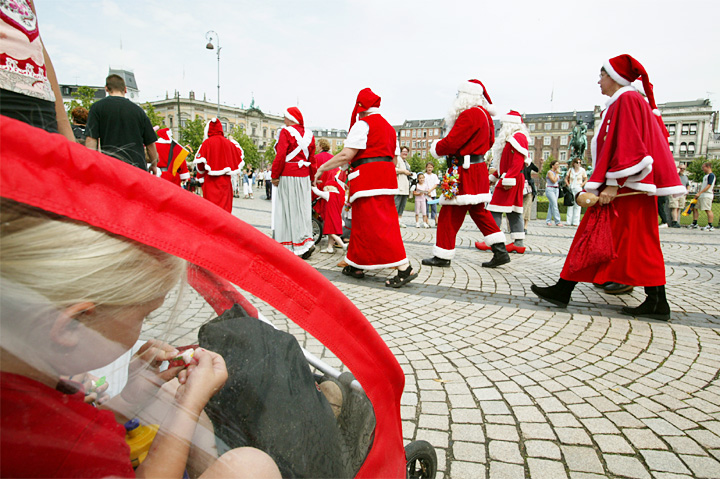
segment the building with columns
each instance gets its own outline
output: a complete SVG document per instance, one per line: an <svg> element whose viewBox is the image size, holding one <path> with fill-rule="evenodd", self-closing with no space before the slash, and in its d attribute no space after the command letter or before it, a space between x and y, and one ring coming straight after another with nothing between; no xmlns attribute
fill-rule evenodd
<svg viewBox="0 0 720 479"><path fill-rule="evenodd" d="M720 154L716 142L718 122L718 111L713 111L710 99L699 99L690 101L670 102L658 105L658 109L662 112L662 117L669 134L670 147L677 164L688 164L698 157L713 158L718 158Z"/></svg>

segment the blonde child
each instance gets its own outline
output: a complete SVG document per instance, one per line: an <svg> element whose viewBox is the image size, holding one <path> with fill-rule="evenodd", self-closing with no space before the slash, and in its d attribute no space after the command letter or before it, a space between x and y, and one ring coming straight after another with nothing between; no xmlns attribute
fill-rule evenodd
<svg viewBox="0 0 720 479"><path fill-rule="evenodd" d="M429 228L427 212L427 200L430 189L428 184L425 181L425 176L423 173L419 173L417 177L418 182L413 193L415 200L415 211L416 227ZM419 220L420 215L424 219L421 227Z"/></svg>

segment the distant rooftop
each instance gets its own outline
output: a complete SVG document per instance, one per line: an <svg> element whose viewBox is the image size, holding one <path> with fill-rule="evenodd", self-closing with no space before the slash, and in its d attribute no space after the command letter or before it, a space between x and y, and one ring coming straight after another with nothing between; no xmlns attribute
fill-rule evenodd
<svg viewBox="0 0 720 479"><path fill-rule="evenodd" d="M666 108L674 108L695 107L699 107L703 106L712 107L710 99L698 99L696 100L685 101L675 102L669 102L661 104L657 104L659 109Z"/></svg>
<svg viewBox="0 0 720 479"><path fill-rule="evenodd" d="M428 120L406 120L400 128L418 128L443 127L444 119L430 119Z"/></svg>
<svg viewBox="0 0 720 479"><path fill-rule="evenodd" d="M109 68L108 76L114 74L121 76L124 80L128 90L132 90L139 91L134 74L133 72L126 70Z"/></svg>

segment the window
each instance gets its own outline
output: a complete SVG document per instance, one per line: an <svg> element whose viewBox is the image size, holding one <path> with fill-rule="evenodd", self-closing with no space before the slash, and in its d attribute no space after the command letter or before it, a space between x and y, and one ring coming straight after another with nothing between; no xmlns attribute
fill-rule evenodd
<svg viewBox="0 0 720 479"><path fill-rule="evenodd" d="M686 155L687 153L687 145L684 141L680 146L680 155Z"/></svg>
<svg viewBox="0 0 720 479"><path fill-rule="evenodd" d="M256 136L256 132L257 128L254 126L253 125L252 130L251 136Z"/></svg>
<svg viewBox="0 0 720 479"><path fill-rule="evenodd" d="M423 132L422 133L424 138L428 137L427 136L427 130L423 130Z"/></svg>
<svg viewBox="0 0 720 479"><path fill-rule="evenodd" d="M416 141L412 141L412 147L413 149L417 148L417 143Z"/></svg>
<svg viewBox="0 0 720 479"><path fill-rule="evenodd" d="M694 142L690 142L688 145L688 154L690 155L694 155L695 153L695 144Z"/></svg>
<svg viewBox="0 0 720 479"><path fill-rule="evenodd" d="M435 129L434 131L434 135L437 136L439 136L439 129Z"/></svg>
<svg viewBox="0 0 720 479"><path fill-rule="evenodd" d="M562 122L561 124L561 128L562 130L566 130L569 129L569 122Z"/></svg>
<svg viewBox="0 0 720 479"><path fill-rule="evenodd" d="M416 130L413 129L412 132L412 137L415 138L416 136Z"/></svg>
<svg viewBox="0 0 720 479"><path fill-rule="evenodd" d="M670 136L675 136L676 132L676 124L667 124L665 125L668 130Z"/></svg>
<svg viewBox="0 0 720 479"><path fill-rule="evenodd" d="M562 135L560 139L560 144L564 146L567 145L568 145L569 139L570 138L566 135Z"/></svg>
<svg viewBox="0 0 720 479"><path fill-rule="evenodd" d="M534 146L535 144L535 137L530 137L529 140L529 144L530 146Z"/></svg>
<svg viewBox="0 0 720 479"><path fill-rule="evenodd" d="M697 124L695 123L689 125L689 134L692 135L696 135L697 133Z"/></svg>
<svg viewBox="0 0 720 479"><path fill-rule="evenodd" d="M552 128L552 123L545 123L544 126L544 130L551 130Z"/></svg>
<svg viewBox="0 0 720 479"><path fill-rule="evenodd" d="M670 142L669 145L670 150L673 155L675 151L674 150L674 143Z"/></svg>
<svg viewBox="0 0 720 479"><path fill-rule="evenodd" d="M688 135L689 133L689 125L687 124L683 124L681 128L681 134L684 135Z"/></svg>
<svg viewBox="0 0 720 479"><path fill-rule="evenodd" d="M263 137L267 137L267 128L263 128Z"/></svg>
<svg viewBox="0 0 720 479"><path fill-rule="evenodd" d="M532 162L534 159L534 152L530 151L528 153L528 157Z"/></svg>
<svg viewBox="0 0 720 479"><path fill-rule="evenodd" d="M547 160L549 158L550 154L550 152L548 151L543 151L542 158L543 156L543 160Z"/></svg>
<svg viewBox="0 0 720 479"><path fill-rule="evenodd" d="M421 157L424 158L426 158L426 153L427 153L424 149L421 153Z"/></svg>
<svg viewBox="0 0 720 479"><path fill-rule="evenodd" d="M171 116L168 117L169 123L169 128L173 128L173 117Z"/></svg>
<svg viewBox="0 0 720 479"><path fill-rule="evenodd" d="M561 151L560 154L560 161L562 162L566 162L567 160L567 152L565 151Z"/></svg>
<svg viewBox="0 0 720 479"><path fill-rule="evenodd" d="M537 126L533 123L529 123L531 124L528 124L528 127L530 131L535 131L536 127Z"/></svg>
<svg viewBox="0 0 720 479"><path fill-rule="evenodd" d="M543 139L543 144L544 146L548 146L552 144L551 143L552 137L548 136L545 136Z"/></svg>

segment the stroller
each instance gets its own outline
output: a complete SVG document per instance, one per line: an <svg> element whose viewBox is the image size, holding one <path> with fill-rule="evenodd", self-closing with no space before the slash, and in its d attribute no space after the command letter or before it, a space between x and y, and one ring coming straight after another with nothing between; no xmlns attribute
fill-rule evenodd
<svg viewBox="0 0 720 479"><path fill-rule="evenodd" d="M302 413L282 416L302 423L281 422L271 413L258 419L252 411L266 408L263 399L271 398L273 391L251 397L237 395L243 383L232 378L205 410L214 422L220 448L247 444L259 447L268 436L267 432L240 427L275 420L274 446L283 439L311 436L312 430L304 425L320 424L321 437L315 444L332 446L340 459L330 462L318 447L309 452L296 447L282 455L279 449L268 450L285 477L302 477L302 468L331 471L343 470L343 477L434 478L438 464L433 447L426 442L416 441L403 450L399 400L404 386L404 375L390 350L360 311L320 273L254 228L209 202L131 166L17 121L4 118L0 124L4 168L0 169L0 189L3 197L79 221L185 259L190 264L188 279L219 315L200 330L199 343L230 350L241 341L247 346L284 344L293 369L284 372L294 385L336 380L343 394L342 408L337 425L331 421L332 411L324 399L311 389L308 401L321 417L307 419ZM301 350L294 338L252 318L262 316L237 290L235 285L273 306L331 350L354 376L337 371ZM228 359L228 369L248 369L246 357ZM314 377L307 363L299 364L297 351L319 372ZM243 403L249 410L227 409L230 402ZM275 384L283 368L276 368L277 374L264 380ZM339 477L332 472L320 472L312 477Z"/></svg>

